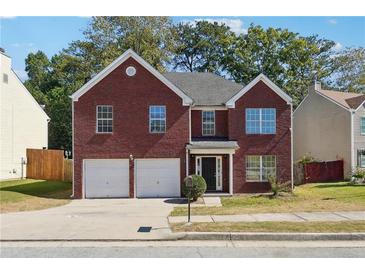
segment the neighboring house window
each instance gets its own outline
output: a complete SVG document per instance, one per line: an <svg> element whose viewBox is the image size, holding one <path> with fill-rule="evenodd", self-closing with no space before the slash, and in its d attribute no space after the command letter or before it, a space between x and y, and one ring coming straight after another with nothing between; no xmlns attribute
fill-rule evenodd
<svg viewBox="0 0 365 274"><path fill-rule="evenodd" d="M215 111L202 111L202 135L205 136L210 136L215 135Z"/></svg>
<svg viewBox="0 0 365 274"><path fill-rule="evenodd" d="M3 82L7 84L8 82L8 74L4 73L3 74Z"/></svg>
<svg viewBox="0 0 365 274"><path fill-rule="evenodd" d="M275 134L276 132L276 109L274 108L247 108L246 111L246 134Z"/></svg>
<svg viewBox="0 0 365 274"><path fill-rule="evenodd" d="M365 150L359 150L357 151L358 159L358 167L365 168Z"/></svg>
<svg viewBox="0 0 365 274"><path fill-rule="evenodd" d="M108 105L98 105L97 108L97 133L112 133L113 129L113 110L112 106Z"/></svg>
<svg viewBox="0 0 365 274"><path fill-rule="evenodd" d="M164 106L150 106L149 111L149 123L150 133L162 133L166 132L166 107Z"/></svg>
<svg viewBox="0 0 365 274"><path fill-rule="evenodd" d="M249 181L268 181L269 176L275 176L276 174L276 156L272 155L251 155L246 157L246 180Z"/></svg>
<svg viewBox="0 0 365 274"><path fill-rule="evenodd" d="M361 135L365 135L365 117L361 117L360 124L360 129Z"/></svg>

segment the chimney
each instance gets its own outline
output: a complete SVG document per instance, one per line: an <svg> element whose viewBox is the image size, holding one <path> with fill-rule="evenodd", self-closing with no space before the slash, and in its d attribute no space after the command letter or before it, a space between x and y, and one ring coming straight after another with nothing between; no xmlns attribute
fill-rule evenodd
<svg viewBox="0 0 365 274"><path fill-rule="evenodd" d="M310 85L308 89L309 89L309 93L310 92L320 91L321 89L321 82L318 81L314 81L312 85Z"/></svg>

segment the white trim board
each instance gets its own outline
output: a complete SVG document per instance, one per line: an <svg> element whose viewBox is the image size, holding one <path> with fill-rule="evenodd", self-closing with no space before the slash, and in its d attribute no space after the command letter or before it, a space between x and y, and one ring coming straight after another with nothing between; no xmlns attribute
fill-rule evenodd
<svg viewBox="0 0 365 274"><path fill-rule="evenodd" d="M226 106L229 108L235 108L235 102L254 87L259 81L262 81L277 94L285 101L289 104L292 104L292 98L288 95L267 77L263 74L260 74L253 80L236 94L230 99L226 102Z"/></svg>
<svg viewBox="0 0 365 274"><path fill-rule="evenodd" d="M133 50L129 49L119 57L95 76L78 90L70 96L73 101L78 101L78 99L93 87L124 62L129 58L132 58L145 68L158 79L174 92L180 97L182 98L184 107L192 104L193 100L177 87L168 80L160 73L149 64L136 53Z"/></svg>

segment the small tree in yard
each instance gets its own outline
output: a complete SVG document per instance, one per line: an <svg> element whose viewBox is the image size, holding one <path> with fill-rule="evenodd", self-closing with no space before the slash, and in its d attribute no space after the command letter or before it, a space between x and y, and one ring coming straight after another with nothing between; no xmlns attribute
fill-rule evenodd
<svg viewBox="0 0 365 274"><path fill-rule="evenodd" d="M272 197L275 198L278 196L280 192L292 192L291 185L291 181L283 182L279 181L276 176L270 176L269 175L268 180L271 186L272 192L273 192Z"/></svg>
<svg viewBox="0 0 365 274"><path fill-rule="evenodd" d="M192 175L192 187L190 191L190 197L193 201L195 201L205 193L207 186L205 180L202 176L196 175ZM189 190L184 184L182 190L184 196L187 197L189 193L188 194Z"/></svg>

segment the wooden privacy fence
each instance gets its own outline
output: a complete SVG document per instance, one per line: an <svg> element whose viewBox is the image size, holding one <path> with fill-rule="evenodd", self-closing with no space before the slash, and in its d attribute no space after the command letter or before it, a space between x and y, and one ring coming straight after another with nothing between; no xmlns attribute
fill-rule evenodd
<svg viewBox="0 0 365 274"><path fill-rule="evenodd" d="M303 177L304 183L320 182L324 182L339 181L344 180L344 164L343 160L338 160L336 161L320 162L306 163L303 167L304 175Z"/></svg>
<svg viewBox="0 0 365 274"><path fill-rule="evenodd" d="M71 181L72 179L72 160L64 159L64 150L56 150L34 149L27 149L26 153L27 157L26 174L27 178L50 180Z"/></svg>

